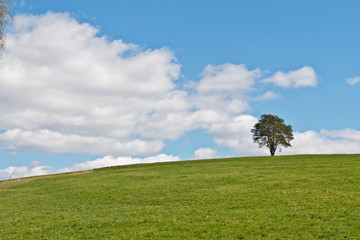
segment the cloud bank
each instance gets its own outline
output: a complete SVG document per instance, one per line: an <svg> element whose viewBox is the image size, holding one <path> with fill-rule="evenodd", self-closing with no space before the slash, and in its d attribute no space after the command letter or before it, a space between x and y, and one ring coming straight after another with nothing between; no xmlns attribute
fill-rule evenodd
<svg viewBox="0 0 360 240"><path fill-rule="evenodd" d="M169 139L175 140L190 130L198 128L209 129L215 124L229 121L250 109L245 95L254 88L255 82L260 76L260 69L248 70L245 65L226 64L217 66L209 65L203 71L200 81L195 84L193 90L194 94L178 89L174 81L180 77L180 65L169 48L151 49L140 49L137 45L125 43L120 40L111 40L97 35L98 29L86 23L80 23L65 13L49 13L42 15L18 15L8 38L8 51L0 67L0 114L0 129L6 130L0 134L0 145L6 149L17 150L31 150L55 153L80 152L91 154L126 156L143 155L150 156L160 152L164 145L164 140Z"/></svg>
<svg viewBox="0 0 360 240"><path fill-rule="evenodd" d="M275 91L258 91L266 82L284 88L316 87L318 82L318 78L313 68L309 66L287 72L280 71L263 80L261 69L249 69L243 64L207 65L199 76L199 80L193 82L185 89L178 87L176 81L181 77L181 66L171 50L165 47L157 49L143 49L136 45L98 35L98 29L86 23L80 23L66 13L54 13L50 12L42 15L18 15L7 39L7 52L0 66L0 147L14 151L22 150L39 151L54 153L83 153L107 156L96 160L79 164L69 168L60 170L41 165L29 167L11 167L0 170L3 175L13 171L15 176L25 176L87 169L96 167L153 161L178 160L177 156L159 155L165 145L166 140L176 140L188 131L201 128L213 139L217 147L227 147L240 156L257 155L268 155L268 151L265 147L260 149L253 143L250 130L259 119L251 115L251 101L267 101L280 97ZM310 153L352 153L360 149L360 135L358 131L350 129L334 131L330 130L297 132L291 148L284 150L281 154ZM216 149L200 148L194 154L193 159L217 157ZM348 84L353 85L359 82L358 78L348 79ZM132 156L145 156L136 159Z"/></svg>
<svg viewBox="0 0 360 240"><path fill-rule="evenodd" d="M163 146L162 140L179 133L165 132L158 136L149 134L152 130L154 115L165 112L165 124L171 123L170 115L172 111L179 112L186 107L185 94L175 90L174 80L179 77L180 67L171 51L167 48L140 50L137 46L117 40L111 41L104 37L97 37L98 30L85 22L81 24L67 14L49 13L40 16L26 15L17 16L13 28L8 37L8 51L0 67L0 99L0 129L7 130L0 135L0 144L10 149L26 149L53 152L83 152L91 154L113 154L126 156L135 155L151 155L161 150Z"/></svg>
<svg viewBox="0 0 360 240"><path fill-rule="evenodd" d="M30 166L14 167L9 167L4 169L0 169L0 180L14 179L24 177L45 175L78 171L88 170L98 168L113 166L129 165L136 164L163 162L167 162L180 161L179 157L170 155L160 154L155 156L144 158L118 157L106 156L93 160L86 161L81 163L75 164L71 167L62 169L58 169L51 166L41 164L40 162L34 161Z"/></svg>

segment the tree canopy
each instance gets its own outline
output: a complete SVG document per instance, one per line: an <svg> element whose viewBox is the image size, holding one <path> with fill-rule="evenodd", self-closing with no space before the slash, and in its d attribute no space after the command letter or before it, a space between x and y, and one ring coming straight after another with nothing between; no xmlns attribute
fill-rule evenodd
<svg viewBox="0 0 360 240"><path fill-rule="evenodd" d="M290 141L294 139L293 135L292 126L284 124L284 120L275 115L267 114L263 114L259 122L255 124L253 129L251 129L253 136L254 143L258 143L260 147L266 146L270 151L271 156L274 156L277 149L283 147L288 148L286 147L291 147Z"/></svg>
<svg viewBox="0 0 360 240"><path fill-rule="evenodd" d="M7 23L7 21L10 17L11 20L13 20L10 10L10 7L11 5L9 0L0 0L0 56L2 55L5 49L5 44L6 36L4 32L4 29Z"/></svg>

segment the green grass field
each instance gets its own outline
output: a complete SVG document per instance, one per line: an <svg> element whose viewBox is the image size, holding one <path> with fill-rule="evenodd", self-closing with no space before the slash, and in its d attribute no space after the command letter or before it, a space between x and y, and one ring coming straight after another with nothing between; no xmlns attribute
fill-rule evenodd
<svg viewBox="0 0 360 240"><path fill-rule="evenodd" d="M136 165L107 168L87 172L27 178L0 183L0 239L360 239L360 155L302 155L296 156L236 158Z"/></svg>

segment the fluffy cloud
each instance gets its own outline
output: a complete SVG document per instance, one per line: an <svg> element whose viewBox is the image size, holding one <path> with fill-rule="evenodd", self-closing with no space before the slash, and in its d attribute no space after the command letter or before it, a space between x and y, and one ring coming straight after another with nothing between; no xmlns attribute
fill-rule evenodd
<svg viewBox="0 0 360 240"><path fill-rule="evenodd" d="M250 128L257 122L257 118L246 114L250 109L248 102L248 98L247 94L254 90L255 85L261 74L259 69L252 70L248 70L245 65L224 64L219 66L208 65L201 75L202 77L195 87L197 93L194 97L194 103L198 110L211 112L219 117L213 117L213 121L208 121L206 126L202 126L214 140L217 145L227 147L242 155L248 154L252 149L252 154L259 154L259 149L252 144ZM192 158L197 159L217 156L215 151L211 149L206 148L197 150ZM275 97L274 92L268 92L264 98L271 98Z"/></svg>
<svg viewBox="0 0 360 240"><path fill-rule="evenodd" d="M201 74L202 79L194 86L197 92L194 101L198 109L214 111L226 115L236 115L248 111L250 107L245 97L247 93L253 90L256 81L260 76L260 69L248 70L245 65L224 64L218 66L208 65Z"/></svg>
<svg viewBox="0 0 360 240"><path fill-rule="evenodd" d="M98 159L77 164L70 168L64 169L61 171L77 171L105 167L123 165L139 164L148 163L163 162L167 162L180 161L180 158L176 156L168 155L164 154L160 154L158 155L141 159L142 158L120 157L107 156Z"/></svg>
<svg viewBox="0 0 360 240"><path fill-rule="evenodd" d="M274 99L279 98L279 95L276 93L272 91L267 91L266 93L261 96L255 98L255 100L262 101L270 100Z"/></svg>
<svg viewBox="0 0 360 240"><path fill-rule="evenodd" d="M359 153L360 145L360 131L352 129L344 129L342 130L322 130L319 132L311 131L301 132L303 133L297 132L294 133L294 139L291 143L293 147L286 149L285 154L324 154L347 153Z"/></svg>
<svg viewBox="0 0 360 240"><path fill-rule="evenodd" d="M162 148L164 144L160 141L144 141L137 139L123 143L115 139L102 137L90 137L75 135L64 135L60 133L47 130L31 131L25 131L18 129L13 129L0 134L0 144L8 149L19 149L32 150L45 151L54 153L81 152L93 154L110 154L127 155L130 153L134 155L143 154L150 155L159 152Z"/></svg>
<svg viewBox="0 0 360 240"><path fill-rule="evenodd" d="M257 118L250 115L241 115L229 121L221 123L214 124L208 129L209 134L213 137L215 142L218 146L227 147L237 153L241 156L254 155L264 155L268 153L264 148L260 149L253 143L251 130L256 123L259 122Z"/></svg>
<svg viewBox="0 0 360 240"><path fill-rule="evenodd" d="M217 151L213 149L209 148L201 148L195 151L193 157L191 158L195 160L198 159L209 159L216 158L217 156Z"/></svg>
<svg viewBox="0 0 360 240"><path fill-rule="evenodd" d="M31 166L13 167L9 167L5 169L0 169L0 180L19 178L23 177L44 175L85 170L113 166L126 165L147 163L164 162L180 161L180 158L176 156L161 154L155 156L144 158L118 157L118 158L111 156L105 156L105 157L90 161L86 161L81 163L76 164L69 168L59 169L54 168L50 166L44 165L37 161L34 161Z"/></svg>
<svg viewBox="0 0 360 240"><path fill-rule="evenodd" d="M50 166L45 166L39 165L41 166L33 166L27 167L29 166L13 167L8 167L4 169L0 169L0 180L5 180L19 178L33 176L35 176L53 174L59 173L60 172L56 169Z"/></svg>
<svg viewBox="0 0 360 240"><path fill-rule="evenodd" d="M24 149L56 153L81 152L92 154L110 154L119 156L152 155L160 151L164 145L163 141L167 139L177 139L187 131L198 128L209 129L212 125L228 121L251 109L244 95L253 89L256 80L260 75L260 69L249 70L243 65L226 64L218 66L209 65L204 69L199 82L194 85L193 94L177 89L174 82L180 75L180 65L170 50L166 48L144 50L120 40L111 41L105 37L98 37L98 29L86 23L80 23L65 13L49 13L42 15L17 15L12 29L8 36L8 51L0 67L0 129L4 130L0 135L0 145L14 151Z"/></svg>
<svg viewBox="0 0 360 240"><path fill-rule="evenodd" d="M350 85L352 86L356 84L360 81L360 77L353 77L355 78L350 78L346 79L346 82Z"/></svg>
<svg viewBox="0 0 360 240"><path fill-rule="evenodd" d="M322 130L319 132L314 131L298 132L294 132L294 140L291 141L292 147L288 148L278 149L276 155L303 154L324 154L347 153L359 153L360 145L360 131L348 128L349 129L337 130ZM241 156L269 155L269 151L266 147L258 148L258 144L253 143L251 130L258 120L258 119L250 115L242 115L230 121L211 125L207 132L214 138L215 143L220 146L229 148Z"/></svg>
<svg viewBox="0 0 360 240"><path fill-rule="evenodd" d="M25 149L55 152L84 152L92 154L120 154L126 156L139 154L146 155L158 152L163 146L162 140L175 137L190 126L179 127L178 132L164 130L156 135L151 133L157 115L161 115L165 125L170 125L176 122L172 116L173 112L181 113L188 108L187 92L175 90L174 80L180 75L180 66L169 49L141 50L133 44L126 44L120 40L110 41L105 37L97 37L97 29L86 23L81 24L67 14L49 13L40 16L26 15L17 16L13 28L8 36L8 52L2 60L0 68L0 128L8 131L0 135L0 143L10 149Z"/></svg>
<svg viewBox="0 0 360 240"><path fill-rule="evenodd" d="M218 146L227 147L241 155L267 155L267 149L260 149L252 142L250 130L258 120L247 113L251 110L248 100L248 94L254 90L261 76L260 69L248 69L242 64L208 65L201 74L199 82L193 82L191 91L179 90L174 82L180 75L180 65L169 48L152 49L141 49L135 45L98 36L98 29L88 24L78 22L67 14L50 12L40 16L26 15L17 16L12 29L8 36L7 47L8 51L0 66L0 130L0 146L15 151L24 149L56 153L81 152L92 154L123 156L122 161L136 163L137 159L127 157L138 155L152 155L160 152L166 139L175 140L191 129L202 128L212 137ZM298 70L287 72L277 72L271 77L261 81L270 82L282 87L294 87L317 86L317 78L313 67L306 66ZM313 138L321 145L351 143L344 134L339 141L323 131L319 133L314 132L296 133L293 152L310 152L310 147L305 144ZM47 166L37 166L26 169L22 168L17 170L34 174L53 171ZM193 157L213 156L217 153L210 149L199 149ZM251 99L262 100L278 98L276 93L269 91L263 95ZM101 162L118 162L120 158L105 157ZM84 165L99 165L93 161ZM76 169L87 169L82 164ZM318 147L326 152L326 148Z"/></svg>
<svg viewBox="0 0 360 240"><path fill-rule="evenodd" d="M317 77L315 72L313 68L309 66L304 66L304 67L294 71L290 71L286 73L279 71L269 78L263 80L263 82L268 83L272 83L278 86L288 88L310 87L315 87L317 84Z"/></svg>
<svg viewBox="0 0 360 240"><path fill-rule="evenodd" d="M229 93L238 94L244 91L248 91L252 88L255 83L256 78L260 77L260 69L249 71L244 64L237 65L231 64L227 64L220 65L218 66L208 65L204 70L202 74L203 78L200 81L197 87L198 92L203 93Z"/></svg>

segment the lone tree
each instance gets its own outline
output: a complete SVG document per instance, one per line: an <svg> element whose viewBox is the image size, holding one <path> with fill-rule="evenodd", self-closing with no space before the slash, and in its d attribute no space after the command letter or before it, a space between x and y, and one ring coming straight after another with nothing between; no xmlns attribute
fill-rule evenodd
<svg viewBox="0 0 360 240"><path fill-rule="evenodd" d="M277 149L279 147L281 152L281 146L286 148L291 146L290 141L294 139L293 134L292 127L289 125L285 125L284 120L275 115L267 114L263 114L260 119L258 123L254 125L254 128L250 130L253 134L254 143L258 143L260 148L266 146L270 151L271 156L274 156Z"/></svg>
<svg viewBox="0 0 360 240"><path fill-rule="evenodd" d="M11 5L9 0L0 0L0 57L1 57L5 49L5 44L6 36L4 32L4 29L7 23L7 21L10 17L11 20L13 20L10 10Z"/></svg>

